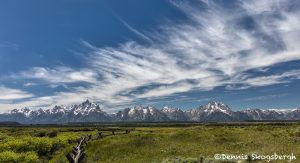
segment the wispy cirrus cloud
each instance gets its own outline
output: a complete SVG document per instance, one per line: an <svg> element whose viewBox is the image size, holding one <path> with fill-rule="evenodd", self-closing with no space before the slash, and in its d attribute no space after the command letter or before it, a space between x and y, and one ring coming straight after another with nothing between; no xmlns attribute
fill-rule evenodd
<svg viewBox="0 0 300 163"><path fill-rule="evenodd" d="M236 75L236 76L232 78L232 80L231 84L229 83L226 85L227 89L233 90L236 89L245 89L249 88L254 87L268 86L277 84L288 83L292 82L294 80L300 79L300 70L291 70L286 72L269 75L257 76L250 76L246 74L244 74Z"/></svg>
<svg viewBox="0 0 300 163"><path fill-rule="evenodd" d="M33 67L31 69L17 73L14 73L7 77L13 79L35 79L44 81L50 83L66 83L83 82L87 82L92 83L97 81L96 78L96 74L91 70L87 69L83 69L77 70L67 67L57 67L53 69L49 68L39 67Z"/></svg>
<svg viewBox="0 0 300 163"><path fill-rule="evenodd" d="M63 68L59 67L53 69L45 68L34 68L11 76L17 78L39 79L53 84L58 83L67 83L83 81L89 83L89 87L78 87L69 92L59 92L52 96L46 98L48 104L70 104L88 98L102 103L107 109L131 104L138 100L169 96L179 93L193 91L209 91L221 86L227 89L244 89L284 83L299 79L300 74L299 70L284 70L284 72L272 72L269 68L281 63L300 60L300 48L298 44L300 40L300 31L299 27L300 21L299 4L295 1L236 1L230 6L226 5L224 1L199 1L196 5L186 1L170 1L176 8L186 14L190 21L180 24L168 23L161 26L159 31L151 34L151 44L146 45L132 41L126 42L117 47L97 47L84 41L84 45L90 49L89 55L85 59L88 66L82 69ZM122 23L133 32L146 40L150 39L147 35L139 32L124 22ZM37 97L22 104L36 106ZM249 71L256 70L262 73L258 76Z"/></svg>
<svg viewBox="0 0 300 163"><path fill-rule="evenodd" d="M267 100L274 99L278 99L282 97L289 95L285 93L286 94L274 94L261 96L246 98L245 97L244 101L256 101Z"/></svg>
<svg viewBox="0 0 300 163"><path fill-rule="evenodd" d="M151 38L150 38L141 32L134 28L126 22L124 20L120 19L119 19L124 25L125 27L126 25L126 29L127 28L135 34L141 38L149 42L152 42Z"/></svg>
<svg viewBox="0 0 300 163"><path fill-rule="evenodd" d="M0 93L1 91L0 97L0 101L3 100L14 100L27 98L34 97L34 95L28 92L23 91L21 90L9 88L2 86L0 86Z"/></svg>
<svg viewBox="0 0 300 163"><path fill-rule="evenodd" d="M0 42L0 50L2 48L6 48L16 50L19 48L19 45L15 43L4 41L5 42Z"/></svg>
<svg viewBox="0 0 300 163"><path fill-rule="evenodd" d="M26 87L35 86L36 84L37 83L28 82L22 85Z"/></svg>

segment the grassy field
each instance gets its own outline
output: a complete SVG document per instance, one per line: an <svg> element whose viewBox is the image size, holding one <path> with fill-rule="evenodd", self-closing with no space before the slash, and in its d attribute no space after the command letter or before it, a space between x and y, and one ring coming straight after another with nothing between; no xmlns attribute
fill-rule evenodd
<svg viewBox="0 0 300 163"><path fill-rule="evenodd" d="M214 159L214 154L230 154L234 155L258 153L259 154L270 155L275 153L280 154L289 154L294 153L298 159L294 162L300 162L300 129L299 125L251 125L247 126L235 125L227 125L209 126L199 125L201 126L169 127L162 127L158 126L152 127L135 127L133 132L124 135L122 131L116 132L115 136L109 136L91 141L84 147L86 155L85 162L91 163L96 162L109 162L120 163L127 162L131 163L166 162L219 162ZM21 127L16 128L10 127L4 127L0 128L0 162L52 162L59 163L68 162L65 155L71 152L72 148L80 137L92 134L94 138L101 130L104 134L110 134L110 131L102 131L105 128L95 127ZM275 162L288 162L286 161L272 161ZM267 162L258 160L257 162Z"/></svg>

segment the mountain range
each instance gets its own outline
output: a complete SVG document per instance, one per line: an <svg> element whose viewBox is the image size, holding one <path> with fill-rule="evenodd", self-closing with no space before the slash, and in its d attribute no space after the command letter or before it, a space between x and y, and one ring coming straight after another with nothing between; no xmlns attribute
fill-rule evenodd
<svg viewBox="0 0 300 163"><path fill-rule="evenodd" d="M166 107L160 109L150 106L135 106L131 108L126 108L115 113L109 114L101 110L99 105L86 100L86 101L80 104L76 104L71 106L56 106L50 109L41 109L35 110L27 108L18 109L14 109L7 113L0 114L0 121L12 121L27 124L44 124L57 123L80 122L159 122L178 121L185 122L183 121L206 122L238 122L256 120L261 120L265 121L270 120L300 120L300 108L291 110L267 109L269 110L259 109L247 109L239 111L234 111L229 108L229 106L221 102L213 101L210 102L197 108L184 111L178 108Z"/></svg>

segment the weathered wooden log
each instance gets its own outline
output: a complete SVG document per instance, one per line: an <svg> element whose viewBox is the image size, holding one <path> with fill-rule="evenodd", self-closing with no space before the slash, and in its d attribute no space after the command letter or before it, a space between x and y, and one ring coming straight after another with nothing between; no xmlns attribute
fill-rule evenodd
<svg viewBox="0 0 300 163"><path fill-rule="evenodd" d="M85 153L81 153L81 155L78 160L79 163L81 163L83 160L85 156Z"/></svg>
<svg viewBox="0 0 300 163"><path fill-rule="evenodd" d="M70 163L74 163L73 155L72 157L71 154L67 154L66 156L68 160Z"/></svg>
<svg viewBox="0 0 300 163"><path fill-rule="evenodd" d="M88 140L91 140L92 139L92 135L89 135L88 138Z"/></svg>
<svg viewBox="0 0 300 163"><path fill-rule="evenodd" d="M70 163L78 163L82 162L82 159L83 161L85 155L84 152L83 148L83 144L86 143L86 139L87 141L86 137L82 137L78 143L74 148L73 146L72 154L67 154L66 156Z"/></svg>
<svg viewBox="0 0 300 163"><path fill-rule="evenodd" d="M98 138L103 138L102 133L103 132L99 132L98 134Z"/></svg>
<svg viewBox="0 0 300 163"><path fill-rule="evenodd" d="M70 153L66 155L67 158L70 163L82 163L84 161L85 155L83 145L86 144L86 146L88 142L98 138L103 138L105 136L112 136L110 135L103 135L102 132L97 132L98 136L93 139L91 134L85 137L81 137L81 138L77 140L77 145L73 147L73 149ZM126 129L125 132L127 134L134 130L132 129ZM116 135L115 130L110 130L112 133L112 135ZM152 132L154 131L149 131Z"/></svg>
<svg viewBox="0 0 300 163"><path fill-rule="evenodd" d="M72 154L75 155L77 154L77 149L76 149L72 151Z"/></svg>

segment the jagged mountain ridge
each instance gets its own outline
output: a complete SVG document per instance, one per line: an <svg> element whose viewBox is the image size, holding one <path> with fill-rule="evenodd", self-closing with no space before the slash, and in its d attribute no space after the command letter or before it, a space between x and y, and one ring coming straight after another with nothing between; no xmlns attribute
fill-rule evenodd
<svg viewBox="0 0 300 163"><path fill-rule="evenodd" d="M118 112L115 114L113 114L114 119L117 121L168 121L169 119L167 116L157 109L151 106L144 107L142 106L136 106L132 108L127 108Z"/></svg>
<svg viewBox="0 0 300 163"><path fill-rule="evenodd" d="M209 122L218 122L222 121L223 122L227 122L234 121L234 112L225 104L224 104L221 102L212 101L205 105L203 105L195 109L190 109L192 110L187 111L187 115L189 116L192 121Z"/></svg>
<svg viewBox="0 0 300 163"><path fill-rule="evenodd" d="M55 108L49 109L45 109L31 110L27 108L19 109L21 110L15 109L13 109L10 113L0 114L0 121L14 121L22 123L55 123L78 122L108 122L112 121L111 116L109 115L105 112L101 110L99 105L91 102L87 99L86 101L78 105L73 105L69 107L63 106L64 105L58 106L53 107Z"/></svg>
<svg viewBox="0 0 300 163"><path fill-rule="evenodd" d="M300 120L300 108L292 110L281 110L271 109L267 110L257 109L247 109L239 111L232 111L229 106L221 102L212 101L205 105L203 105L197 108L184 111L178 108L165 107L160 110L151 106L135 106L131 108L126 108L113 114L109 114L101 110L99 105L86 100L86 101L78 105L66 106L56 106L51 109L44 109L32 110L27 108L19 109L13 109L8 113L0 114L0 121L13 121L26 124L33 123L39 123L43 124L50 123L84 122L152 122L175 121L185 121L208 122L231 122L255 120Z"/></svg>

